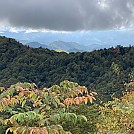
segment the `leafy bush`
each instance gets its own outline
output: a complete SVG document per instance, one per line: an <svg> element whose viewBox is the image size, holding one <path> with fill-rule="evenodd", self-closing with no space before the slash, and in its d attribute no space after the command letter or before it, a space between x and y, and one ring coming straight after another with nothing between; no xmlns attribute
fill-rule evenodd
<svg viewBox="0 0 134 134"><path fill-rule="evenodd" d="M93 103L91 102L95 99L93 95L93 94L97 94L95 92L89 93L87 88L83 86L81 86L76 83L71 82L67 81L62 81L59 86L55 85L50 88L45 88L41 90L36 88L36 84L24 83L18 83L14 85L13 85L9 88L0 88L1 93L0 96L0 122L1 124L0 129L2 133L6 133L10 132L14 134L39 134L37 133L44 134L48 134L46 133L52 134L56 133L63 134L71 133L69 127L65 132L62 126L65 123L70 123L70 122L75 125L76 123L81 122L87 122L87 118L79 113L78 115L72 111L69 112L69 108L80 105L80 104L84 104Z"/></svg>
<svg viewBox="0 0 134 134"><path fill-rule="evenodd" d="M120 99L115 98L113 101L109 101L109 102L104 104L104 106L99 106L101 113L98 119L99 123L98 121L97 126L99 131L97 132L101 134L103 133L118 134L133 134L134 130L134 82L130 82L132 83L126 84L127 89L129 86L129 92L126 92L124 96ZM131 84L131 89L130 87Z"/></svg>

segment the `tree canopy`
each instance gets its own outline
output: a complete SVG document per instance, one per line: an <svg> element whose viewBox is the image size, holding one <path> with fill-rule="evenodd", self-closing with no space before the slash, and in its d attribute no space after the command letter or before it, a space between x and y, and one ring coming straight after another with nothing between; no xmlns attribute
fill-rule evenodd
<svg viewBox="0 0 134 134"><path fill-rule="evenodd" d="M25 46L13 39L0 36L0 86L4 86L9 87L9 86L18 82L30 82L35 83L39 87L50 87L55 84L59 84L62 81L66 80L73 81L85 86L89 89L95 90L98 94L99 98L103 99L103 101L107 101L112 99L111 95L118 97L123 96L124 87L124 83L131 81L127 74L133 74L134 70L134 47L132 46L126 47L118 46L115 48L103 49L91 52L87 52L79 53L81 52L73 53L57 52L42 48L32 48Z"/></svg>

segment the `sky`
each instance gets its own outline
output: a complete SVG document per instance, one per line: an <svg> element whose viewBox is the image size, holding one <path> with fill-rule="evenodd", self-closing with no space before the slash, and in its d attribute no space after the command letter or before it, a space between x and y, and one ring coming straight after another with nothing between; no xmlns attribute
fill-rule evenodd
<svg viewBox="0 0 134 134"><path fill-rule="evenodd" d="M134 27L134 0L22 0L0 0L0 35L6 31L8 31L12 33L16 33L24 31L25 34L32 33L36 33L38 34L39 32L52 34L54 33L58 35L62 33L64 35L72 33L77 35L85 33L97 32L104 31L104 33L107 31L116 31L114 32L121 31L126 31L130 33L133 33Z"/></svg>

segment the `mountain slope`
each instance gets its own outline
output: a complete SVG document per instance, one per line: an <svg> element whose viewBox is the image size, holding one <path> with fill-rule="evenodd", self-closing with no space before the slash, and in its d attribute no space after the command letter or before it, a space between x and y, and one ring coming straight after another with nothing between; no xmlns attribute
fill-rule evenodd
<svg viewBox="0 0 134 134"><path fill-rule="evenodd" d="M48 45L52 50L58 50L56 49L65 51L70 52L78 52L89 51L89 48L86 46L78 44L79 43L71 42L57 41L53 42Z"/></svg>
<svg viewBox="0 0 134 134"><path fill-rule="evenodd" d="M67 42L59 41L55 41L47 45L39 43L40 42L30 42L25 44L33 48L37 48L42 47L43 48L47 48L51 50L56 50L57 51L58 50L68 52L82 52L90 50L88 49L89 48L83 45L77 44L79 43L71 42Z"/></svg>
<svg viewBox="0 0 134 134"><path fill-rule="evenodd" d="M44 48L53 49L47 45L39 43L40 42L30 42L25 44L33 48L37 48L41 47Z"/></svg>
<svg viewBox="0 0 134 134"><path fill-rule="evenodd" d="M20 82L33 82L37 84L37 86L42 87L42 86L49 87L54 84L58 84L62 81L67 79L68 80L76 82L89 88L95 89L98 93L100 98L104 100L109 100L111 95L121 96L122 92L124 89L124 82L130 81L128 74L134 70L134 47L130 46L131 47L126 47L118 46L115 48L106 49L102 49L97 51L79 53L81 52L73 53L57 52L42 48L32 48L23 45L13 39L4 37L0 37L0 86L8 86L15 83Z"/></svg>

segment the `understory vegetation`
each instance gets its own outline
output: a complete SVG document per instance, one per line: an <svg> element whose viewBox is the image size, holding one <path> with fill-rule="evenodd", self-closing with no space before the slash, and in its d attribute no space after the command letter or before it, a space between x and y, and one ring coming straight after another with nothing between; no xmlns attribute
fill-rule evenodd
<svg viewBox="0 0 134 134"><path fill-rule="evenodd" d="M85 86L81 86L76 83L67 81L63 81L58 85L54 85L49 88L37 89L35 85L30 83L18 83L7 88L1 87L0 90L1 94L0 95L0 134L51 134L90 134L88 133L95 134L109 134L107 133L114 134L133 134L134 130L134 82L126 84L126 91L123 97L119 99L116 98L112 101L106 103L100 102L100 104L95 104L97 93L95 92L88 92L88 90Z"/></svg>

